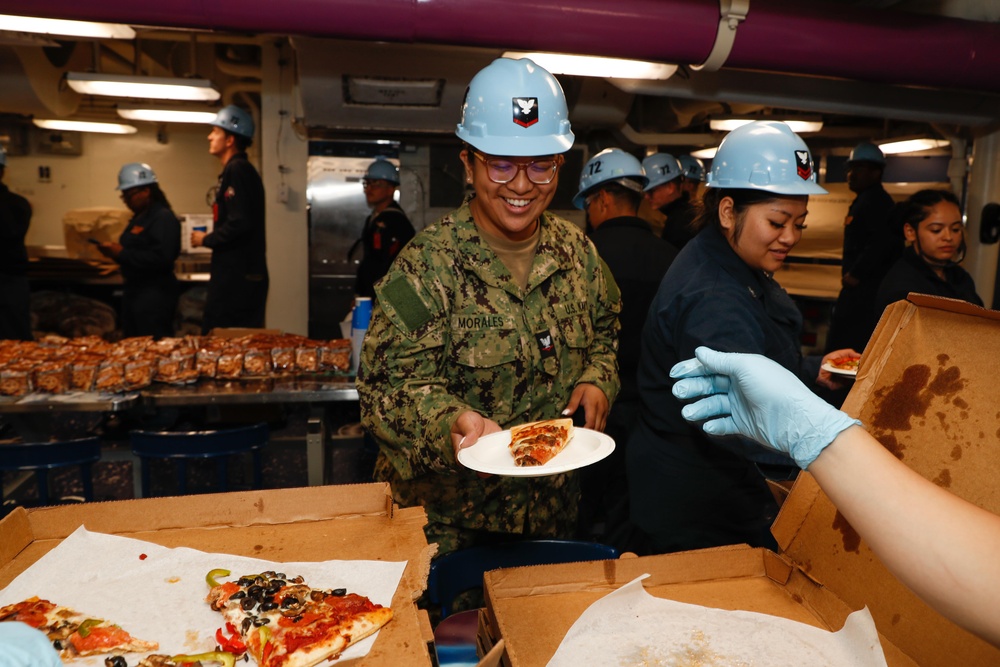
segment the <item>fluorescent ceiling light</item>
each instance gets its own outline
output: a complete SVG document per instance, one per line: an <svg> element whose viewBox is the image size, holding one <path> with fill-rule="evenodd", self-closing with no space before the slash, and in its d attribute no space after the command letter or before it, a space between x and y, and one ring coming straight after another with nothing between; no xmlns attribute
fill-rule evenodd
<svg viewBox="0 0 1000 667"><path fill-rule="evenodd" d="M559 74L594 77L662 80L670 78L677 70L676 65L643 61L552 53L504 52L503 57L516 59L528 58L553 74Z"/></svg>
<svg viewBox="0 0 1000 667"><path fill-rule="evenodd" d="M942 140L925 138L903 140L893 141L877 144L885 155L893 154L910 153L928 150L948 146L950 142L946 140Z"/></svg>
<svg viewBox="0 0 1000 667"><path fill-rule="evenodd" d="M697 150L690 153L691 156L702 159L714 159L718 147L710 147L706 148Z"/></svg>
<svg viewBox="0 0 1000 667"><path fill-rule="evenodd" d="M125 75L68 72L66 76L67 83L75 91L82 94L121 97L194 101L214 101L220 99L220 94L207 79L166 78Z"/></svg>
<svg viewBox="0 0 1000 667"><path fill-rule="evenodd" d="M823 126L822 120L809 120L774 118L720 118L710 120L710 129L718 131L724 131L728 132L751 122L758 120L775 120L786 123L795 133L809 133L819 132Z"/></svg>
<svg viewBox="0 0 1000 667"><path fill-rule="evenodd" d="M32 33L65 36L123 39L134 39L136 34L132 28L122 24L102 23L17 16L0 14L0 25L4 31Z"/></svg>
<svg viewBox="0 0 1000 667"><path fill-rule="evenodd" d="M90 121L84 121L53 119L34 119L33 121L36 126L45 129L62 131L94 132L99 133L122 134L132 134L137 132L137 128L133 126L125 124Z"/></svg>
<svg viewBox="0 0 1000 667"><path fill-rule="evenodd" d="M118 115L126 119L151 122L172 123L188 123L207 124L214 120L217 114L213 111L192 109L119 106L117 110Z"/></svg>

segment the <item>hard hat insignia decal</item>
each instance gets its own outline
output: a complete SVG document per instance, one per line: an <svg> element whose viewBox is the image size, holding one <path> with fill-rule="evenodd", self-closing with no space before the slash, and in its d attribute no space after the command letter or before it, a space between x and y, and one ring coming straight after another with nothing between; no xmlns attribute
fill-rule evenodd
<svg viewBox="0 0 1000 667"><path fill-rule="evenodd" d="M538 122L538 102L537 97L531 97L527 98L513 97L513 114L512 119L514 123L526 128Z"/></svg>
<svg viewBox="0 0 1000 667"><path fill-rule="evenodd" d="M795 152L797 171L798 176L804 180L808 180L812 175L812 165L808 151L795 150Z"/></svg>

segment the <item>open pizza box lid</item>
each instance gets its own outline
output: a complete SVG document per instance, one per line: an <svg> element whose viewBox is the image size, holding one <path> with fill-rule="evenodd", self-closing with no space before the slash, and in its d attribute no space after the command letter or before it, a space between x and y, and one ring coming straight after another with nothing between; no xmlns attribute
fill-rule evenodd
<svg viewBox="0 0 1000 667"><path fill-rule="evenodd" d="M0 522L0 590L81 526L92 532L128 537L170 547L189 547L203 552L238 555L278 562L306 562L336 560L365 560L406 561L406 566L392 600L393 620L382 628L371 651L363 659L336 661L330 665L398 666L431 664L428 649L430 627L425 613L416 609L416 601L426 587L431 551L422 530L427 518L422 507L400 509L394 505L388 483L312 487L92 503L32 509L17 508ZM205 604L200 598L191 604Z"/></svg>
<svg viewBox="0 0 1000 667"><path fill-rule="evenodd" d="M496 570L485 574L486 605L478 637L482 653L504 639L503 664L517 666L546 665L572 624L589 605L644 573L652 575L642 583L651 595L709 607L764 612L834 631L841 629L848 614L867 606L874 619L889 667L1000 664L1000 651L952 624L915 597L887 571L842 518L809 474L802 474L785 502L773 529L781 553L741 545L638 558ZM862 358L858 377L844 407L909 466L953 492L989 510L1000 513L1000 444L997 440L1000 424L995 378L1000 376L1000 313L951 300L911 295L909 302L899 302L887 309Z"/></svg>

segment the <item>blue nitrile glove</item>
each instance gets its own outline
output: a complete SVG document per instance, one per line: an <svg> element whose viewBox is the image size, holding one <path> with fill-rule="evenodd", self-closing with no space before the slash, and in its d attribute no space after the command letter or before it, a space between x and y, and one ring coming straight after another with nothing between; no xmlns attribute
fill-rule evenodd
<svg viewBox="0 0 1000 667"><path fill-rule="evenodd" d="M673 393L679 399L702 399L683 407L682 416L689 421L704 421L703 430L710 435L742 435L791 456L801 468L806 469L837 435L852 425L861 423L833 407L817 396L789 371L772 360L760 355L717 352L704 346L695 350L696 358L677 363L670 371L671 378L681 378L674 384Z"/></svg>
<svg viewBox="0 0 1000 667"><path fill-rule="evenodd" d="M52 644L44 633L24 623L16 621L0 622L0 667L62 667L63 664Z"/></svg>

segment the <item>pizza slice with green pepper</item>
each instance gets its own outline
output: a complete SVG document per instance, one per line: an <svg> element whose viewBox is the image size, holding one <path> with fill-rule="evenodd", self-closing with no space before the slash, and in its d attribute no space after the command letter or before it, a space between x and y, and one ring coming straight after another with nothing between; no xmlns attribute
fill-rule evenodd
<svg viewBox="0 0 1000 667"><path fill-rule="evenodd" d="M59 652L62 660L67 661L80 657L104 654L118 654L153 651L158 648L158 643L138 639L119 626L107 620L95 618L49 601L35 597L0 608L0 621L20 621L45 633Z"/></svg>
<svg viewBox="0 0 1000 667"><path fill-rule="evenodd" d="M213 570L207 577L211 589L207 598L213 610L221 612L226 622L225 630L221 629L216 638L223 650L239 653L241 646L262 667L309 667L339 656L343 650L375 632L391 620L393 610L371 602L367 597L348 592L344 589L315 589L306 584L301 576L290 577L273 571L243 576L237 580L218 583L215 578L230 575L228 570Z"/></svg>

